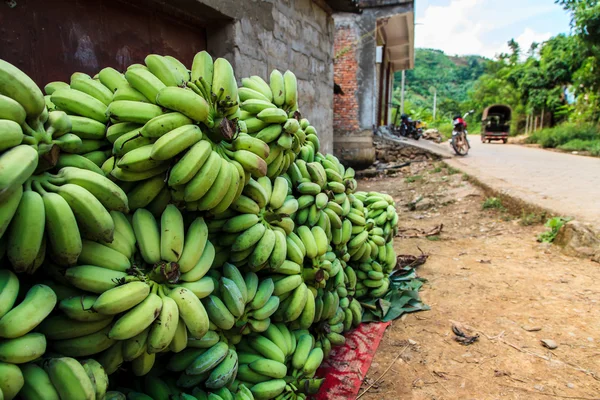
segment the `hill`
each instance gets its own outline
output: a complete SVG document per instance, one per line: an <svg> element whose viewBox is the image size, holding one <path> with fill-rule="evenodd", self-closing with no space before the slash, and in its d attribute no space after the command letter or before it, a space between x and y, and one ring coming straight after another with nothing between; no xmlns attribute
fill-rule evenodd
<svg viewBox="0 0 600 400"><path fill-rule="evenodd" d="M448 56L442 50L429 49L415 49L415 69L406 72L406 88L405 97L407 104L406 110L419 114L418 118L427 119L431 112L433 101L433 88L437 88L438 104L438 117L446 117L462 109L460 104L468 100L468 93L472 88L475 82L485 71L487 59L479 56ZM400 96L401 72L396 72L394 82L394 99L399 105Z"/></svg>

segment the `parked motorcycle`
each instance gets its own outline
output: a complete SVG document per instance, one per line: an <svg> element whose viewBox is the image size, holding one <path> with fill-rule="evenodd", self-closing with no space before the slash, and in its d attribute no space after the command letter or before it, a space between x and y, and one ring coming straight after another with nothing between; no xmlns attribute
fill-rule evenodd
<svg viewBox="0 0 600 400"><path fill-rule="evenodd" d="M475 112L472 110L462 116L458 115L453 118L453 128L451 142L451 146L457 155L462 156L467 156L470 146L468 139L468 131L467 129L468 125L466 121L467 116Z"/></svg>
<svg viewBox="0 0 600 400"><path fill-rule="evenodd" d="M409 117L405 114L402 114L399 128L397 131L399 135L416 140L418 140L422 137L423 131L421 125L422 125L420 120L414 121Z"/></svg>

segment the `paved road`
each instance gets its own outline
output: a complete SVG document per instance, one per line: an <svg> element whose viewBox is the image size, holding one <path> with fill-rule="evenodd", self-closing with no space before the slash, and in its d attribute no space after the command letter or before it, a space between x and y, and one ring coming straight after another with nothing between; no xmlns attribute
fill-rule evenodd
<svg viewBox="0 0 600 400"><path fill-rule="evenodd" d="M495 189L553 211L559 215L575 217L579 220L591 223L600 231L600 158L587 157L497 142L489 144L482 144L478 136L473 135L469 138L472 147L467 157L453 157L448 143L436 144L425 141L408 141L420 147L433 150L438 154L448 156L447 163L477 178Z"/></svg>
<svg viewBox="0 0 600 400"><path fill-rule="evenodd" d="M470 140L472 147L467 157L454 157L447 160L449 164L506 193L551 210L565 216L571 216L583 221L591 223L600 229L600 158L587 157L497 142L489 144L482 144L478 136L471 136ZM448 148L448 142L439 146Z"/></svg>

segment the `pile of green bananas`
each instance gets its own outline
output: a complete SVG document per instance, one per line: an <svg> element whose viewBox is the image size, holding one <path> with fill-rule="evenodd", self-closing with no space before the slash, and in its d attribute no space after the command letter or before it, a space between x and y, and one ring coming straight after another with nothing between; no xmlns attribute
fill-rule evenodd
<svg viewBox="0 0 600 400"><path fill-rule="evenodd" d="M130 65L124 73L109 67L92 76L79 72L72 73L69 83L56 81L44 86L45 97L29 76L0 59L0 399L197 399L220 400L277 399L306 399L317 392L322 382L315 372L334 346L345 343L344 334L361 323L364 302L387 295L396 260L393 242L399 220L392 197L376 192L358 192L354 169L344 167L335 156L321 154L317 131L300 113L296 78L292 72L272 71L268 83L257 75L242 79L239 89L230 63L200 51L189 68L173 57L149 54L141 64Z"/></svg>
<svg viewBox="0 0 600 400"><path fill-rule="evenodd" d="M211 267L214 256L214 248L208 239L208 229L202 218L195 218L185 230L183 215L174 205L168 205L162 215L160 225L149 211L140 208L134 213L131 224L123 214L113 213L114 221L123 252L97 242L84 240L78 265L64 270L65 280L73 286L90 294L63 299L59 307L64 314L46 320L42 331L54 339L53 350L73 358L105 352L99 357L109 374L113 373L123 361L131 361L134 374L139 376L147 374L154 363L156 353L174 349L180 351L186 346L188 334L195 338L202 338L209 329L209 319L199 299L208 296L214 289L214 280L205 276ZM80 329L68 330L69 324L76 324ZM131 256L137 245L139 252Z"/></svg>
<svg viewBox="0 0 600 400"><path fill-rule="evenodd" d="M69 357L49 357L35 363L29 363L21 366L22 380L22 388L18 396L25 399L47 399L74 398L90 400L99 399L115 399L119 398L118 392L108 392L109 379L102 365L94 359L77 360Z"/></svg>
<svg viewBox="0 0 600 400"><path fill-rule="evenodd" d="M0 270L0 363L21 364L36 360L46 352L47 342L45 335L34 330L52 311L57 301L57 297L51 288L42 284L33 285L26 293L24 299L17 304L20 287L20 282L16 275L8 270Z"/></svg>
<svg viewBox="0 0 600 400"><path fill-rule="evenodd" d="M243 190L241 195L232 205L231 210L220 215L216 215L210 223L211 233L221 252L226 251L230 261L240 266L247 266L250 270L257 272L265 268L271 271L278 272L286 259L287 249L286 236L294 230L294 223L290 216L298 209L298 201L292 196L288 195L289 191L288 181L282 177L277 177L273 181L267 177L262 177L255 181L252 177Z"/></svg>
<svg viewBox="0 0 600 400"><path fill-rule="evenodd" d="M269 145L270 153L266 161L268 165L267 176L274 178L285 173L300 153L313 155L318 152L320 146L316 130L312 127L307 119L299 119L297 87L297 81L295 76L291 71L287 71L283 74L277 70L272 70L269 83L265 82L261 77L257 76L242 79L242 86L239 90L239 96L241 101L239 117L245 127L246 132Z"/></svg>
<svg viewBox="0 0 600 400"><path fill-rule="evenodd" d="M249 387L256 399L305 399L308 395L316 393L322 381L315 378L316 371L324 359L323 349L315 346L315 341L312 335L306 330L298 330L292 331L283 323L271 324L264 333L245 337L237 346L239 365L237 375L237 379L245 385Z"/></svg>
<svg viewBox="0 0 600 400"><path fill-rule="evenodd" d="M255 332L262 332L267 329L271 322L270 318L278 308L280 302L279 297L273 295L274 289L274 283L270 277L260 281L256 273L249 271L243 276L238 268L233 264L225 263L222 268L222 275L218 282L219 290L214 292L215 293L202 301L211 322L219 328L232 344L238 344L242 336Z"/></svg>

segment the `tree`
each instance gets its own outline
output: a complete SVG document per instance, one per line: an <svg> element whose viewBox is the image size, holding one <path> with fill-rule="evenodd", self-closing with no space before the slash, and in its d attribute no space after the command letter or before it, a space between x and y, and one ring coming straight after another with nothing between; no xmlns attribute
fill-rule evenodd
<svg viewBox="0 0 600 400"><path fill-rule="evenodd" d="M561 5L572 14L572 25L580 37L592 46L600 46L600 2L597 0L556 0L556 3Z"/></svg>

